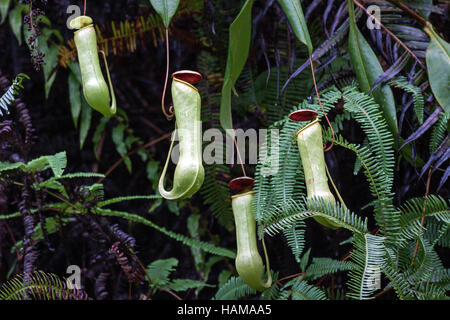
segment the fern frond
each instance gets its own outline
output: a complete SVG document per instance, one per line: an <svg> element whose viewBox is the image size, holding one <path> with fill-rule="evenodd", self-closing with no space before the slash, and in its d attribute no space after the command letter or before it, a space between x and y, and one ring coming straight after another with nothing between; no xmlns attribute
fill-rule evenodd
<svg viewBox="0 0 450 320"><path fill-rule="evenodd" d="M292 228L283 230L283 233L286 239L288 246L290 247L293 254L297 263L300 263L300 257L303 252L305 244L305 225L303 222L299 222L293 227Z"/></svg>
<svg viewBox="0 0 450 320"><path fill-rule="evenodd" d="M439 286L433 283L422 283L415 289L414 293L417 299L422 300L450 300L450 299L446 294L446 290Z"/></svg>
<svg viewBox="0 0 450 320"><path fill-rule="evenodd" d="M336 273L342 271L349 271L355 268L354 264L349 261L344 261L336 260L329 258L313 258L311 265L307 269L305 275L305 279L310 280L314 280L319 278L325 275Z"/></svg>
<svg viewBox="0 0 450 320"><path fill-rule="evenodd" d="M297 222L316 216L325 218L353 232L360 233L367 233L367 218L363 221L361 218L339 203L332 203L325 201L321 198L317 198L315 199L311 199L306 202L306 207L302 204L297 203L292 200L287 201L279 205L267 209L264 213L264 222L263 224L264 230L267 234L272 236L286 229L292 228Z"/></svg>
<svg viewBox="0 0 450 320"><path fill-rule="evenodd" d="M380 283L381 271L381 265L383 261L384 251L385 246L383 237L375 236L368 233L364 234L359 234L355 233L353 241L354 249L351 256L351 260L355 266L349 273L350 279L348 284L352 292L347 295L351 298L360 300L371 299L371 295L378 289L377 283Z"/></svg>
<svg viewBox="0 0 450 320"><path fill-rule="evenodd" d="M289 295L284 297L286 298L290 296L292 300L327 300L325 293L318 287L312 285L308 283L300 277L298 277L293 280L289 282L285 285L283 289L286 289L286 287L291 286L289 290Z"/></svg>
<svg viewBox="0 0 450 320"><path fill-rule="evenodd" d="M218 220L220 224L230 230L232 229L234 224L233 215L231 207L231 196L228 184L223 180L217 177L230 175L230 171L227 166L220 164L205 165L205 179L200 192L203 198L205 204L209 206L209 208Z"/></svg>
<svg viewBox="0 0 450 320"><path fill-rule="evenodd" d="M221 286L215 295L214 300L237 300L243 297L250 295L256 294L258 292L243 282L243 280L239 277L232 277L222 286Z"/></svg>
<svg viewBox="0 0 450 320"><path fill-rule="evenodd" d="M118 197L99 202L97 205L98 207L102 207L121 202L126 201L138 200L142 199L151 200L159 199L162 197L159 195L136 195L134 196L126 196Z"/></svg>
<svg viewBox="0 0 450 320"><path fill-rule="evenodd" d="M434 274L444 270L442 263L439 258L439 257L427 240L419 236L417 243L418 247L417 254L411 265L404 272L405 277L407 277L407 281L413 284L418 285L422 282L430 282Z"/></svg>
<svg viewBox="0 0 450 320"><path fill-rule="evenodd" d="M174 271L178 265L178 260L175 258L171 258L167 259L162 259L154 261L147 266L147 272L150 278L152 285L159 286L163 286L169 282L169 278L170 274Z"/></svg>
<svg viewBox="0 0 450 320"><path fill-rule="evenodd" d="M387 124L381 112L378 104L376 104L373 98L365 94L360 92L355 87L348 87L343 90L342 97L344 100L344 107L347 111L351 112L353 117L361 126L367 137L373 153L379 162L378 165L382 168L384 173L386 176L386 182L387 190L392 190L393 180L394 155L393 146L394 142L391 134L388 129Z"/></svg>
<svg viewBox="0 0 450 320"><path fill-rule="evenodd" d="M447 130L447 124L450 119L450 113L444 113L442 116L433 127L431 134L429 145L429 150L430 154L432 154L436 151L439 146L443 141L446 136Z"/></svg>
<svg viewBox="0 0 450 320"><path fill-rule="evenodd" d="M191 289L201 288L206 287L214 287L216 286L205 283L204 282L191 279L175 279L166 286L170 289L177 292L184 291Z"/></svg>
<svg viewBox="0 0 450 320"><path fill-rule="evenodd" d="M31 299L38 300L84 300L88 299L87 295L82 290L72 289L68 289L66 283L60 279L57 275L40 271L36 271L29 275L21 274L17 275L2 286L0 290L0 300L27 300Z"/></svg>
<svg viewBox="0 0 450 320"><path fill-rule="evenodd" d="M421 222L422 218L433 217L447 225L450 224L450 209L446 200L439 196L433 195L427 196L429 197L415 198L409 200L400 208L402 215L400 219L401 227L400 231L401 239L415 239L421 232L422 227Z"/></svg>
<svg viewBox="0 0 450 320"><path fill-rule="evenodd" d="M396 262L397 258L393 251L393 250L387 248L385 252L385 256L381 265L381 268L383 272L390 281L390 284L394 289L398 297L402 300L408 300L413 298L413 289L408 281L407 281L402 273L398 272L398 267Z"/></svg>
<svg viewBox="0 0 450 320"><path fill-rule="evenodd" d="M389 85L399 88L411 94L412 94L414 103L414 108L419 124L423 124L424 116L424 99L420 88L412 84L409 84L405 76L401 76L390 80Z"/></svg>
<svg viewBox="0 0 450 320"><path fill-rule="evenodd" d="M122 218L127 220L132 221L143 224L155 229L169 237L181 242L193 248L197 248L209 253L227 257L234 259L236 255L235 253L227 249L215 246L213 244L186 237L186 236L172 232L136 214L120 211L99 208L95 209L95 213L104 216L113 216Z"/></svg>
<svg viewBox="0 0 450 320"><path fill-rule="evenodd" d="M23 80L26 79L30 79L30 77L23 73L19 73L21 74L18 74L13 82L6 92L0 97L0 116L3 116L3 112L7 114L9 114L9 109L8 109L15 100L15 95L16 97L19 93L19 89L23 89L24 88L22 84Z"/></svg>
<svg viewBox="0 0 450 320"><path fill-rule="evenodd" d="M390 245L395 245L399 227L399 214L392 202L393 197L392 192L393 182L394 154L393 147L394 141L378 104L376 104L372 97L360 92L355 86L350 86L343 89L342 93L335 90L331 90L323 94L323 105L330 109L341 97L344 101L344 109L351 113L353 118L358 122L366 135L368 142L368 147L363 148L359 148L360 154L357 154L358 159L367 161L366 172L366 176L370 175L369 183L371 191L378 198L373 202L376 222L381 227L382 233L386 238L386 242ZM348 144L341 139L341 145L357 152L358 146Z"/></svg>

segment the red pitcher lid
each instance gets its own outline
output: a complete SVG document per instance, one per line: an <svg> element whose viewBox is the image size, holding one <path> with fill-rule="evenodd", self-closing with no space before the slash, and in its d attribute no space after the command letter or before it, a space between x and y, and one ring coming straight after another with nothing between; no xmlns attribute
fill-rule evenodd
<svg viewBox="0 0 450 320"><path fill-rule="evenodd" d="M201 81L203 78L201 74L197 72L188 70L180 70L182 71L178 71L172 74L172 77L189 83L191 84L195 84Z"/></svg>
<svg viewBox="0 0 450 320"><path fill-rule="evenodd" d="M309 121L314 120L317 116L318 115L315 111L307 109L303 109L292 112L289 116L289 118L294 121Z"/></svg>

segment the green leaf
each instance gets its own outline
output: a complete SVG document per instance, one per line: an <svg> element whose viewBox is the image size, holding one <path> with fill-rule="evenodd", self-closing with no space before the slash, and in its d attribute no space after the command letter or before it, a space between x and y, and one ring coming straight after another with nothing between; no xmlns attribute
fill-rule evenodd
<svg viewBox="0 0 450 320"><path fill-rule="evenodd" d="M220 287L224 285L228 280L231 276L232 275L231 271L225 269L223 270L222 270L218 277L218 284Z"/></svg>
<svg viewBox="0 0 450 320"><path fill-rule="evenodd" d="M82 80L81 71L78 62L72 62L74 61L70 62L68 66L74 76L76 76L77 81L81 84L82 84Z"/></svg>
<svg viewBox="0 0 450 320"><path fill-rule="evenodd" d="M20 47L21 44L22 46L22 36L21 32L22 28L22 13L27 6L21 3L17 4L15 8L10 11L9 16L9 20L10 26L14 34L18 41Z"/></svg>
<svg viewBox="0 0 450 320"><path fill-rule="evenodd" d="M126 127L125 125L121 124L120 124L114 128L112 132L112 138L114 143L116 147L116 150L123 159L125 164L127 168L130 173L132 172L132 166L131 161L127 154L128 152L127 147L125 141L124 131Z"/></svg>
<svg viewBox="0 0 450 320"><path fill-rule="evenodd" d="M78 121L81 111L81 86L77 79L75 75L71 72L69 75L68 79L69 95L69 99L71 107L71 113L75 127L76 129L78 125Z"/></svg>
<svg viewBox="0 0 450 320"><path fill-rule="evenodd" d="M307 46L310 58L312 54L313 48L310 36L301 5L299 0L277 0L284 11L297 38L300 41Z"/></svg>
<svg viewBox="0 0 450 320"><path fill-rule="evenodd" d="M1 16L0 21L0 25L3 24L8 14L8 11L11 0L0 0L0 14Z"/></svg>
<svg viewBox="0 0 450 320"><path fill-rule="evenodd" d="M92 140L94 147L94 152L97 160L101 160L99 158L99 154L98 150L100 141L102 134L105 129L105 127L108 122L110 118L104 117L102 117L99 122L95 130Z"/></svg>
<svg viewBox="0 0 450 320"><path fill-rule="evenodd" d="M189 232L189 235L194 238L199 238L199 226L200 214L191 214L188 219L187 222L187 228ZM197 272L200 272L202 265L203 267L204 261L204 257L203 253L200 249L196 248L190 248L191 250L192 255L194 259L195 265Z"/></svg>
<svg viewBox="0 0 450 320"><path fill-rule="evenodd" d="M247 60L250 46L251 36L251 17L253 2L253 0L247 0L236 18L230 26L229 35L229 42L227 62L221 95L220 118L220 123L224 129L233 129L231 107L231 92Z"/></svg>
<svg viewBox="0 0 450 320"><path fill-rule="evenodd" d="M178 260L175 258L170 258L168 259L163 259L157 260L151 263L147 268L147 272L150 277L151 283L156 286L164 286L169 280L169 275L174 271L176 266L178 266Z"/></svg>
<svg viewBox="0 0 450 320"><path fill-rule="evenodd" d="M20 162L11 163L7 162L0 162L0 173L2 172L9 171L17 169L21 169L25 168L25 164L24 164Z"/></svg>
<svg viewBox="0 0 450 320"><path fill-rule="evenodd" d="M34 159L26 164L22 169L27 172L35 172L45 170L50 167L56 177L60 177L66 168L67 162L66 152L64 151L54 155L44 156ZM1 168L0 171L4 171Z"/></svg>
<svg viewBox="0 0 450 320"><path fill-rule="evenodd" d="M175 279L170 283L166 286L170 289L177 292L181 291L185 291L189 289L208 287L215 287L215 286L207 284L201 281L198 281L190 279Z"/></svg>
<svg viewBox="0 0 450 320"><path fill-rule="evenodd" d="M46 53L44 59L45 63L43 69L45 80L45 95L46 99L48 99L51 88L56 78L57 70L57 64L58 66L57 60L59 48L59 45L53 44L46 50L41 51ZM39 44L40 44L44 41L40 41Z"/></svg>
<svg viewBox="0 0 450 320"><path fill-rule="evenodd" d="M170 24L171 20L175 14L177 10L180 0L150 0L151 3L156 12L159 14L163 22L165 27L168 28Z"/></svg>
<svg viewBox="0 0 450 320"><path fill-rule="evenodd" d="M191 247L200 248L206 252L221 256L227 257L232 259L236 259L236 253L228 249L216 246L211 243L198 240L197 239L189 238L183 235L175 233L164 228L151 221L146 219L141 216L134 214L126 212L114 210L104 209L99 208L95 210L95 213L103 216L120 217L127 220L143 224L157 230L165 235L182 243ZM74 211L73 214L81 214L77 211Z"/></svg>
<svg viewBox="0 0 450 320"><path fill-rule="evenodd" d="M216 300L236 300L249 295L256 294L256 290L247 285L243 281L240 277L231 277L224 285L220 287L216 294L214 298Z"/></svg>
<svg viewBox="0 0 450 320"><path fill-rule="evenodd" d="M432 29L431 25L429 25L429 29L426 29L431 38L431 40L426 52L426 62L430 85L434 95L441 106L446 113L450 113L450 96L449 92L450 84L450 44L445 41Z"/></svg>
<svg viewBox="0 0 450 320"><path fill-rule="evenodd" d="M80 150L82 149L87 136L91 125L92 113L92 109L88 104L85 99L82 95L81 102L82 100L81 107L81 117L79 137L80 145Z"/></svg>
<svg viewBox="0 0 450 320"><path fill-rule="evenodd" d="M351 62L356 74L357 79L363 92L368 94L378 77L384 72L374 52L361 33L356 25L355 14L352 0L349 0L350 27L348 44ZM398 130L397 123L396 109L394 97L391 88L387 85L383 85L375 89L372 94L375 100L380 106L390 130L394 137L397 137Z"/></svg>
<svg viewBox="0 0 450 320"><path fill-rule="evenodd" d="M67 159L66 152L64 151L51 156L46 157L51 169L56 177L61 177L67 165Z"/></svg>

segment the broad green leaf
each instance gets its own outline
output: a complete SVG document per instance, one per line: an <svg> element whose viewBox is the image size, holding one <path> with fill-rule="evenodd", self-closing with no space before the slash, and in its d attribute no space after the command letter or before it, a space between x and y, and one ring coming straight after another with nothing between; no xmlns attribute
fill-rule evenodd
<svg viewBox="0 0 450 320"><path fill-rule="evenodd" d="M9 15L9 20L10 26L14 34L18 41L20 47L21 44L22 46L22 36L21 32L22 28L22 14L26 8L27 6L19 3L10 12Z"/></svg>
<svg viewBox="0 0 450 320"><path fill-rule="evenodd" d="M165 27L168 28L170 24L171 20L175 14L177 10L180 0L150 0L151 3L156 12L159 14L163 22Z"/></svg>
<svg viewBox="0 0 450 320"><path fill-rule="evenodd" d="M313 48L308 29L304 16L301 4L300 5L300 0L277 0L284 11L297 38L300 41L307 46L310 57L312 54Z"/></svg>
<svg viewBox="0 0 450 320"><path fill-rule="evenodd" d="M86 138L87 138L88 133L91 125L92 113L92 109L88 104L85 99L82 95L81 102L81 119L79 132L80 150L82 149Z"/></svg>
<svg viewBox="0 0 450 320"><path fill-rule="evenodd" d="M378 77L384 72L377 57L356 25L355 14L352 0L349 0L350 27L348 44L351 62L362 91L368 94ZM396 107L394 97L391 88L387 85L383 85L375 89L372 94L375 100L380 106L390 130L395 138L394 140L397 141L398 128L397 124Z"/></svg>
<svg viewBox="0 0 450 320"><path fill-rule="evenodd" d="M57 70L57 56L58 58L59 45L53 44L45 51L41 51L45 53L43 70L45 79L45 95L46 99L48 99L51 88L56 78Z"/></svg>
<svg viewBox="0 0 450 320"><path fill-rule="evenodd" d="M253 2L253 0L247 0L244 4L240 12L231 25L229 31L229 42L227 62L221 95L220 118L220 123L224 129L233 129L231 106L231 92L247 60L250 46L251 36L251 17Z"/></svg>
<svg viewBox="0 0 450 320"><path fill-rule="evenodd" d="M81 71L78 62L71 61L68 66L74 76L76 76L77 81L81 84L82 84L82 80Z"/></svg>
<svg viewBox="0 0 450 320"><path fill-rule="evenodd" d="M96 128L92 140L94 149L94 153L96 157L97 160L101 160L99 158L99 154L98 149L100 141L102 134L105 129L105 127L108 122L110 118L102 117L99 122L99 123Z"/></svg>
<svg viewBox="0 0 450 320"><path fill-rule="evenodd" d="M126 127L122 124L120 124L113 129L112 134L112 138L114 143L116 147L116 150L123 159L125 166L126 164L127 170L131 173L132 171L132 165L131 160L127 154L129 152L128 151L125 140L126 142L124 131Z"/></svg>
<svg viewBox="0 0 450 320"><path fill-rule="evenodd" d="M199 228L200 214L191 214L188 219L187 222L187 228L189 232L189 235L193 238L199 238ZM195 265L197 272L201 272L200 271L203 266L204 262L204 255L203 253L200 249L196 248L190 248L191 250L192 255L194 259Z"/></svg>
<svg viewBox="0 0 450 320"><path fill-rule="evenodd" d="M426 59L428 75L431 88L438 102L446 113L450 113L450 96L449 92L450 86L450 44L445 41L433 30L431 25L429 25L427 31L431 38L429 45L426 52Z"/></svg>
<svg viewBox="0 0 450 320"><path fill-rule="evenodd" d="M75 75L71 72L69 75L68 80L69 95L69 99L71 107L71 112L75 128L77 128L78 124L78 120L80 115L81 109L81 86L77 79Z"/></svg>
<svg viewBox="0 0 450 320"><path fill-rule="evenodd" d="M0 14L1 18L0 19L0 25L3 24L7 16L9 7L11 0L0 0Z"/></svg>

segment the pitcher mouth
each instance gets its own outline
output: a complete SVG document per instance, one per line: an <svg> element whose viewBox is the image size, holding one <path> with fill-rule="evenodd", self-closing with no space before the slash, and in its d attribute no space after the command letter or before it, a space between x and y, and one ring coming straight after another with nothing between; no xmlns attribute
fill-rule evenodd
<svg viewBox="0 0 450 320"><path fill-rule="evenodd" d="M303 128L299 130L296 134L296 136L308 128L315 124L319 122L319 121L320 120L316 119L310 123Z"/></svg>
<svg viewBox="0 0 450 320"><path fill-rule="evenodd" d="M243 196L252 195L254 194L254 191L248 191L248 192L237 194L232 196L231 198L232 200Z"/></svg>
<svg viewBox="0 0 450 320"><path fill-rule="evenodd" d="M293 121L299 121L297 122L304 121L311 121L317 118L318 113L313 110L306 109L303 109L292 112L289 116L289 118Z"/></svg>
<svg viewBox="0 0 450 320"><path fill-rule="evenodd" d="M254 184L254 179L246 176L242 176L244 177L239 177L232 180L229 183L230 188L236 191L242 191L249 188L253 188Z"/></svg>
<svg viewBox="0 0 450 320"><path fill-rule="evenodd" d="M203 78L201 74L197 72L189 70L180 70L182 71L178 71L172 74L172 78L186 82L190 84L195 84L201 81Z"/></svg>

